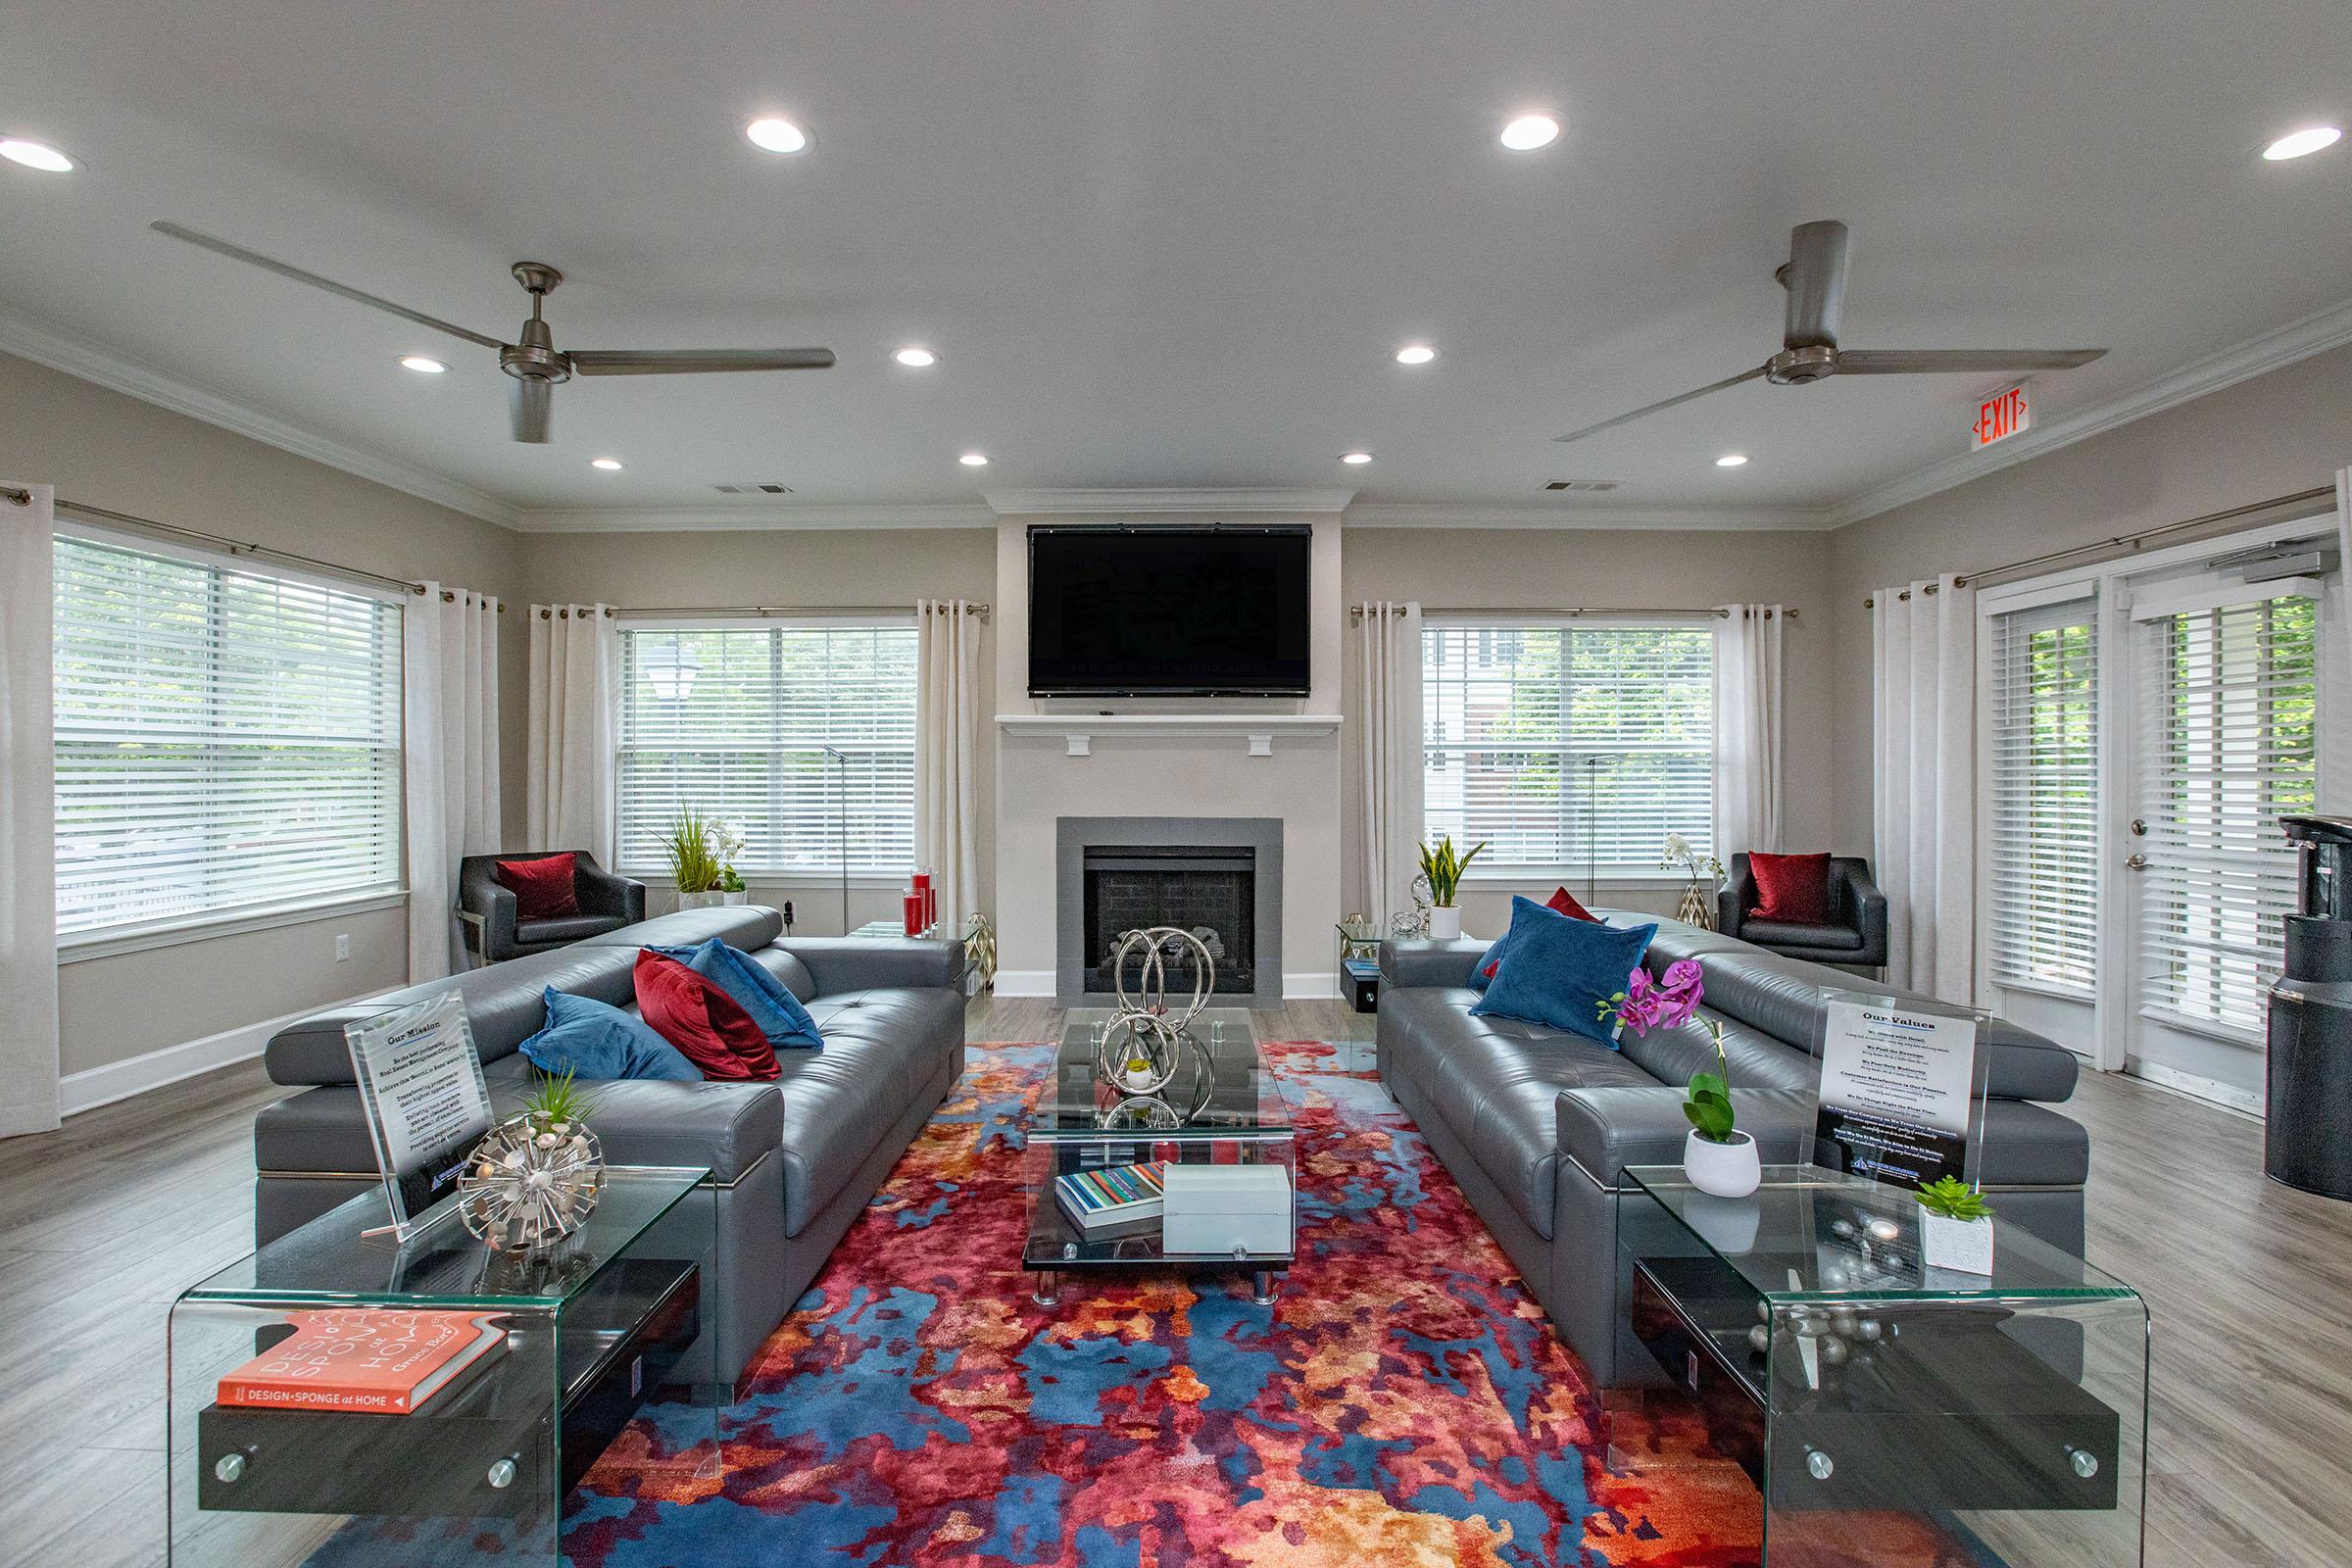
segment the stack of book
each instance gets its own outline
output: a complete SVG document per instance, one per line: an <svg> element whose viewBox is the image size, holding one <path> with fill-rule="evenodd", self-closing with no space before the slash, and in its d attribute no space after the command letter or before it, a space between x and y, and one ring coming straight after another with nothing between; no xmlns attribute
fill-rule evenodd
<svg viewBox="0 0 2352 1568"><path fill-rule="evenodd" d="M1083 1234L1091 1236L1160 1219L1163 1205L1162 1189L1163 1162L1155 1161L1072 1172L1055 1178L1055 1195L1062 1212Z"/></svg>

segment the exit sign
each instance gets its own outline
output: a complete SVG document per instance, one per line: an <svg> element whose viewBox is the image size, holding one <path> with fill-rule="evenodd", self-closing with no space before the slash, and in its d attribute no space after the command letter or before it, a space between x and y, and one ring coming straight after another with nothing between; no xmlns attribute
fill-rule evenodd
<svg viewBox="0 0 2352 1568"><path fill-rule="evenodd" d="M1981 402L1972 431L1972 450L1982 449L2031 428L2031 408L2025 384L2020 383L1995 393Z"/></svg>

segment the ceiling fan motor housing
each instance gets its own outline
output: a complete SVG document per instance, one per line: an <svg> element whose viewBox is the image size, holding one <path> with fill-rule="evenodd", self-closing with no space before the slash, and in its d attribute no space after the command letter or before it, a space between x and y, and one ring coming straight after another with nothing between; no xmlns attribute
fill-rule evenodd
<svg viewBox="0 0 2352 1568"><path fill-rule="evenodd" d="M1767 362L1766 374L1771 383L1788 385L1808 383L1829 377L1837 371L1838 351L1834 345L1809 345L1784 349Z"/></svg>

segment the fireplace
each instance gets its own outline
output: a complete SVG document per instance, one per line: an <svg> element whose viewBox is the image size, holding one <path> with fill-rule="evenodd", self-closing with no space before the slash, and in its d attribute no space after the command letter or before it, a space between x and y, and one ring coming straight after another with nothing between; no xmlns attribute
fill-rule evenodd
<svg viewBox="0 0 2352 1568"><path fill-rule="evenodd" d="M1083 850L1083 991L1110 994L1117 990L1111 964L1123 933L1147 927L1171 926L1200 938L1214 961L1214 990L1220 994L1247 994L1256 991L1254 911L1255 853L1251 846L1096 845ZM1188 961L1183 971L1168 974L1170 990L1195 983Z"/></svg>
<svg viewBox="0 0 2352 1568"><path fill-rule="evenodd" d="M1056 822L1056 994L1065 1005L1106 1005L1115 990L1109 964L1123 932L1152 926L1173 926L1199 935L1216 958L1215 994L1221 1005L1273 1005L1283 993L1281 934L1282 821L1278 818L1062 817ZM1170 971L1169 991L1190 993L1193 976Z"/></svg>

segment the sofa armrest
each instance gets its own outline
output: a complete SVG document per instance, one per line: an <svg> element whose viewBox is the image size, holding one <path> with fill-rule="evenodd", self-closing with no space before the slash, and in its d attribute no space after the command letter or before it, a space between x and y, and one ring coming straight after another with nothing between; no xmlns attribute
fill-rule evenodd
<svg viewBox="0 0 2352 1568"><path fill-rule="evenodd" d="M959 988L966 962L962 943L945 939L893 937L846 938L791 937L770 945L799 958L807 967L820 996L882 988Z"/></svg>
<svg viewBox="0 0 2352 1568"><path fill-rule="evenodd" d="M583 858L574 863L575 898L582 912L620 919L627 924L639 923L645 919L646 890L643 883L607 871Z"/></svg>
<svg viewBox="0 0 2352 1568"><path fill-rule="evenodd" d="M1392 988L1420 987L1461 987L1469 985L1475 963L1493 944L1468 938L1447 941L1391 938L1381 942L1379 962L1383 985Z"/></svg>
<svg viewBox="0 0 2352 1568"><path fill-rule="evenodd" d="M590 1102L585 1119L600 1141L608 1162L622 1165L706 1166L719 1182L733 1182L781 1144L783 1100L774 1084L627 1080L582 1086Z"/></svg>
<svg viewBox="0 0 2352 1568"><path fill-rule="evenodd" d="M485 874L466 878L461 889L461 903L466 912L480 917L476 929L480 945L477 951L486 962L513 956L516 943L518 905L515 893Z"/></svg>
<svg viewBox="0 0 2352 1568"><path fill-rule="evenodd" d="M1615 1187L1625 1166L1680 1163L1690 1126L1682 1108L1687 1096L1683 1088L1661 1085L1572 1089L1560 1092L1555 1104L1557 1150L1602 1186ZM1797 1162L1815 1127L1817 1099L1810 1091L1735 1088L1732 1092L1737 1126L1756 1139L1762 1160L1768 1164Z"/></svg>

